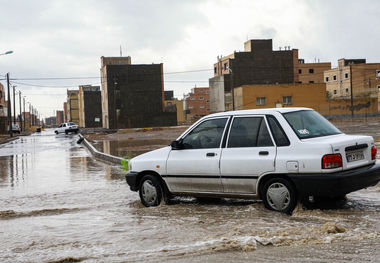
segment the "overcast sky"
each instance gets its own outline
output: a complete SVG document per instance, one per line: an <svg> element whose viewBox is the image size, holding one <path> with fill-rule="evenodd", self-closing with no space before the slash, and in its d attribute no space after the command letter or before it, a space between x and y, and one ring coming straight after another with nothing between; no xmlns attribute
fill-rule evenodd
<svg viewBox="0 0 380 263"><path fill-rule="evenodd" d="M339 58L366 58L368 62L380 62L380 14L380 1L362 0L321 1L295 0L284 1L240 0L229 1L225 0L150 0L115 0L111 1L69 0L0 0L0 53L13 49L13 54L0 56L0 80L8 72L22 94L46 117L53 115L54 110L62 110L63 103L66 99L66 88L72 89L83 84L100 84L100 56L119 56L121 47L124 56L128 55L132 57L132 64L164 63L164 72L171 73L180 71L207 70L196 73L169 74L165 76L165 90L174 90L176 97L180 98L193 87L208 86L208 79L213 76L212 69L218 55L227 55L235 51L243 50L243 43L248 39L273 39L273 48L277 51L279 47L288 46L299 49L299 57L311 63L316 59L323 61L331 61L334 66ZM79 78L83 79L49 80L29 79L34 78ZM6 82L1 80L5 87Z"/></svg>

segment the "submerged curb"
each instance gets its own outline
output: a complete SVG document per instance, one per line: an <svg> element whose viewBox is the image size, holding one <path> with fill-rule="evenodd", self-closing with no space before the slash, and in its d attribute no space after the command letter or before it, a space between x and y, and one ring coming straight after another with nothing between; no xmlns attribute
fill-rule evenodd
<svg viewBox="0 0 380 263"><path fill-rule="evenodd" d="M119 157L108 154L106 154L97 150L82 134L79 134L80 139L84 140L82 142L88 149L92 154L95 157L99 159L117 164L120 164L122 160L126 160L123 158Z"/></svg>
<svg viewBox="0 0 380 263"><path fill-rule="evenodd" d="M20 136L15 136L17 137L9 138L4 140L0 140L0 148L1 146L1 145L14 141L20 138L18 137Z"/></svg>

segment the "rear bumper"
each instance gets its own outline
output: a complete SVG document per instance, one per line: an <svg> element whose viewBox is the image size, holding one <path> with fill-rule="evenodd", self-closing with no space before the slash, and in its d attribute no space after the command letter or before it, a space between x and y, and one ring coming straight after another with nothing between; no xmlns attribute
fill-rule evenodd
<svg viewBox="0 0 380 263"><path fill-rule="evenodd" d="M380 181L380 164L374 164L369 166L361 167L356 169L328 174L289 174L289 176L295 185L300 196L303 197L312 195L315 196L321 196L332 197L341 196L349 193L355 191L375 185Z"/></svg>
<svg viewBox="0 0 380 263"><path fill-rule="evenodd" d="M78 132L79 130L79 128L75 128L77 129L66 129L65 132Z"/></svg>
<svg viewBox="0 0 380 263"><path fill-rule="evenodd" d="M126 180L132 191L137 191L138 189L138 179L137 181L138 176L138 172L135 172L131 171L126 174Z"/></svg>

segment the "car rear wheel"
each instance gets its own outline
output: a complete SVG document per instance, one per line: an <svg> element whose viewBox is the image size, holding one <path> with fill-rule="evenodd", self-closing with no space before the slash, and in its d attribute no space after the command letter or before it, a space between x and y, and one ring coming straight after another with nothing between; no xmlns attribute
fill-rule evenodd
<svg viewBox="0 0 380 263"><path fill-rule="evenodd" d="M273 178L265 183L263 190L263 196L262 196L265 207L271 210L291 214L295 207L297 202L296 192L292 184L287 180L283 178Z"/></svg>
<svg viewBox="0 0 380 263"><path fill-rule="evenodd" d="M58 135L59 134L58 131L55 131L55 134Z"/></svg>
<svg viewBox="0 0 380 263"><path fill-rule="evenodd" d="M139 193L140 199L143 205L147 207L154 206L158 206L161 202L163 195L162 187L160 182L157 178L157 177L150 175L145 175L141 180L140 186L139 189Z"/></svg>

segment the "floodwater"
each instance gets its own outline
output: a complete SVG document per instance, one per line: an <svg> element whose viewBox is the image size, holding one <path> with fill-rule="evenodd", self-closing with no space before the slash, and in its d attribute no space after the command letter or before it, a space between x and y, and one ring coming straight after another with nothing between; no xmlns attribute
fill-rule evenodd
<svg viewBox="0 0 380 263"><path fill-rule="evenodd" d="M228 199L200 201L194 198L178 198L170 205L148 208L141 206L137 193L129 190L119 166L104 163L93 158L84 146L76 144L78 137L74 135L56 135L50 130L22 138L0 147L0 262L160 262L217 262L224 261L245 262L249 261L268 262L379 262L380 254L380 185L350 194L346 203L327 202L318 204L313 210L305 210L299 205L292 216L277 213L266 210L261 202Z"/></svg>

